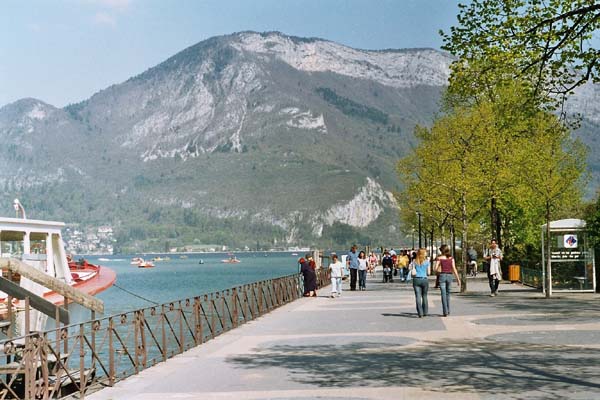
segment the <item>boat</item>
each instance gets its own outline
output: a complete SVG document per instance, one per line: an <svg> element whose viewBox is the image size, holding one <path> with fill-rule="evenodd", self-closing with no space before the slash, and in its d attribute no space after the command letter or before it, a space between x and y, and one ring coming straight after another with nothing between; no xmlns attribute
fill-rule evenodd
<svg viewBox="0 0 600 400"><path fill-rule="evenodd" d="M90 301L103 309L102 302L90 297L105 290L113 285L116 280L116 274L112 269L92 264L83 259L76 261L68 257L62 237L62 230L66 225L62 222L28 219L20 202L16 199L13 204L17 214L16 218L0 218L0 250L7 249L7 254L0 254L4 276L8 276L9 263L11 269L18 267L21 272L12 274L12 281L33 294L59 306L64 304L64 292L75 289ZM37 310L31 310L30 315L30 330L43 330L48 316ZM0 291L0 319L8 313L7 301L8 294ZM17 325L18 330L23 330L25 325L23 312L18 314ZM24 309L24 300L12 302L16 311ZM46 287L38 282L46 282Z"/></svg>
<svg viewBox="0 0 600 400"><path fill-rule="evenodd" d="M199 264L204 264L204 260L203 259L199 259Z"/></svg>
<svg viewBox="0 0 600 400"><path fill-rule="evenodd" d="M155 266L153 262L154 261L147 261L143 258L139 257L133 257L130 264L139 268L151 268Z"/></svg>
<svg viewBox="0 0 600 400"><path fill-rule="evenodd" d="M142 259L142 261L137 265L139 269L140 268L150 268L155 267L154 263L151 261L146 261Z"/></svg>
<svg viewBox="0 0 600 400"><path fill-rule="evenodd" d="M131 260L130 264L132 265L136 265L136 267L139 263L144 261L143 258L139 257L133 257Z"/></svg>
<svg viewBox="0 0 600 400"><path fill-rule="evenodd" d="M231 258L221 260L222 263L240 263L241 261L234 256L230 257Z"/></svg>

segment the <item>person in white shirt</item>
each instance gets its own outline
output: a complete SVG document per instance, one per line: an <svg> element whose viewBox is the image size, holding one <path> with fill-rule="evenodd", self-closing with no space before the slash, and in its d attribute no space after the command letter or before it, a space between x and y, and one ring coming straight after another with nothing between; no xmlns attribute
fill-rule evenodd
<svg viewBox="0 0 600 400"><path fill-rule="evenodd" d="M358 258L359 264L358 272L359 276L359 290L363 290L362 291L366 290L366 277L367 273L368 263L365 252L364 251L360 251Z"/></svg>
<svg viewBox="0 0 600 400"><path fill-rule="evenodd" d="M497 296L499 284L502 279L501 263L503 256L502 252L498 246L496 240L492 238L488 252L488 254L485 258L489 264L488 276L489 284L491 292L490 296L493 297Z"/></svg>
<svg viewBox="0 0 600 400"><path fill-rule="evenodd" d="M332 298L336 296L340 297L342 293L342 278L344 275L344 266L342 262L338 260L338 256L334 253L331 257L333 262L329 266L331 274L331 293L330 297Z"/></svg>

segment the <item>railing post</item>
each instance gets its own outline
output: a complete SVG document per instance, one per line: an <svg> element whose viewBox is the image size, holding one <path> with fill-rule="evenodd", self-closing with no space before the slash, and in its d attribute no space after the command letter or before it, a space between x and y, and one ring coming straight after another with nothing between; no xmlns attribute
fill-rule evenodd
<svg viewBox="0 0 600 400"><path fill-rule="evenodd" d="M185 348L185 342L184 344L185 339L184 332L184 312L181 300L178 302L179 306L179 331L180 341L179 339L180 345L180 353L183 353Z"/></svg>
<svg viewBox="0 0 600 400"><path fill-rule="evenodd" d="M94 310L92 310L91 313L91 317L92 321L91 326L91 350L92 354L91 361L91 367L93 371L95 369L96 341L96 336L95 321L96 315Z"/></svg>
<svg viewBox="0 0 600 400"><path fill-rule="evenodd" d="M109 338L108 336L109 346L109 386L113 386L115 382L115 373L116 375L115 366L115 354L113 334L114 325L113 321L113 317L109 317L108 324L109 333L108 331Z"/></svg>
<svg viewBox="0 0 600 400"><path fill-rule="evenodd" d="M167 348L166 327L166 323L165 308L164 304L162 305L161 306L161 322L162 349L163 361L167 360Z"/></svg>
<svg viewBox="0 0 600 400"><path fill-rule="evenodd" d="M264 283L260 282L257 284L258 294L258 309L259 315L262 315L264 311L265 307L263 307L263 295Z"/></svg>
<svg viewBox="0 0 600 400"><path fill-rule="evenodd" d="M219 295L220 299L221 313L220 312L221 317L221 321L222 333L223 333L227 330L226 327L225 313L226 313L225 297L225 293L221 292Z"/></svg>
<svg viewBox="0 0 600 400"><path fill-rule="evenodd" d="M133 322L134 328L134 363L135 373L138 374L140 370L139 367L139 341L138 337L139 333L139 311L134 311L134 318Z"/></svg>
<svg viewBox="0 0 600 400"><path fill-rule="evenodd" d="M210 296L211 312L211 339L214 339L215 335L216 323L216 315L215 317L216 311L216 307L214 301L214 295L212 292Z"/></svg>
<svg viewBox="0 0 600 400"><path fill-rule="evenodd" d="M26 297L25 300L25 342L24 353L23 357L25 365L25 400L33 400L34 396L32 384L34 372L33 369L33 356L31 347L32 347L30 332L30 316L29 297Z"/></svg>
<svg viewBox="0 0 600 400"><path fill-rule="evenodd" d="M68 329L69 328L65 327L66 331L66 334L63 343L63 350L66 355L69 351L68 345L69 339ZM68 312L69 308L68 301L69 300L68 297L64 297L64 307L67 312Z"/></svg>
<svg viewBox="0 0 600 400"><path fill-rule="evenodd" d="M237 300L237 289L233 287L231 299L232 299L232 314L233 314L232 319L232 323L233 329L237 327L239 322L239 318Z"/></svg>
<svg viewBox="0 0 600 400"><path fill-rule="evenodd" d="M194 324L195 330L194 328L195 336L195 344L198 345L202 343L202 333L201 324L200 307L200 303L199 305L200 300L199 297L194 297L194 305L193 309L194 317Z"/></svg>
<svg viewBox="0 0 600 400"><path fill-rule="evenodd" d="M80 391L80 399L83 399L85 396L85 389L87 384L86 380L85 369L85 358L84 337L85 333L84 324L81 322L79 332L79 338L80 346L79 347L80 355L79 371L80 379L79 387Z"/></svg>
<svg viewBox="0 0 600 400"><path fill-rule="evenodd" d="M147 360L147 347L145 331L145 314L143 309L139 311L139 326L141 343L140 351L142 358L142 366L144 370L146 368Z"/></svg>

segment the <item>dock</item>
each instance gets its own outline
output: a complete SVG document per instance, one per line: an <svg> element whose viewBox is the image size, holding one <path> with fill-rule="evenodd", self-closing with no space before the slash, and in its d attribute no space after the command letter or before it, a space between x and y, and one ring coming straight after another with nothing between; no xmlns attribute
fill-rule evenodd
<svg viewBox="0 0 600 400"><path fill-rule="evenodd" d="M320 290L318 298L301 298L190 350L86 397L91 400L228 399L323 399L389 400L394 399L600 399L600 297L596 294L565 294L548 300L538 291L518 284L502 283L498 297L490 297L486 278L469 278L469 294L451 294L451 316L442 317L439 291L430 280L428 317L417 318L412 284L397 281L385 284L371 277L367 282L367 291L345 291L340 298L329 298L329 287Z"/></svg>

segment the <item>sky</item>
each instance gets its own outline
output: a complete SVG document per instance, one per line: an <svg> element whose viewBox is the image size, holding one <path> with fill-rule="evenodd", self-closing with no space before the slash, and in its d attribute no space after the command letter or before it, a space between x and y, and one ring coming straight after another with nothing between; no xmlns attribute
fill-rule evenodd
<svg viewBox="0 0 600 400"><path fill-rule="evenodd" d="M33 97L58 107L85 100L98 91L143 72L189 46L214 36L247 30L258 31L280 31L288 35L323 38L356 48L373 49L428 47L439 49L442 44L438 30L447 30L455 23L458 10L457 1L451 0L1 0L0 5L0 107L22 98Z"/></svg>

